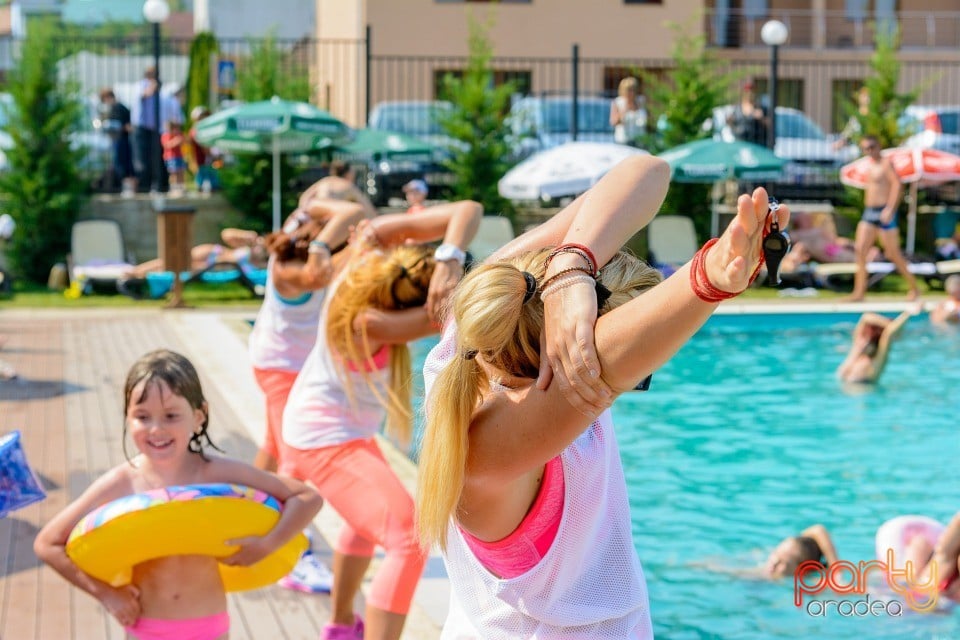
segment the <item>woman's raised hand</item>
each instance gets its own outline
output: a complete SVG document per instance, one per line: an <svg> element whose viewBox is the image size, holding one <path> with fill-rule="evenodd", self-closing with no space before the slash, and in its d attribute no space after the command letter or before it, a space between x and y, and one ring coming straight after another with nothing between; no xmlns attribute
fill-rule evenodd
<svg viewBox="0 0 960 640"><path fill-rule="evenodd" d="M770 209L768 194L764 188L756 188L752 195L743 194L738 199L736 216L716 243L708 252L705 259L705 270L711 285L723 291L733 293L741 292L748 287L762 257L762 243L765 231L769 228L767 214ZM781 205L773 212L781 229L787 225L790 216L788 207Z"/></svg>

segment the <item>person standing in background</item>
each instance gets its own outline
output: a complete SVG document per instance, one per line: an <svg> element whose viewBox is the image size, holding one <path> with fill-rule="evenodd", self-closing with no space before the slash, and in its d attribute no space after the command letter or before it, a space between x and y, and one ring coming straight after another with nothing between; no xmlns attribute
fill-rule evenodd
<svg viewBox="0 0 960 640"><path fill-rule="evenodd" d="M406 213L418 213L426 209L425 203L428 193L428 187L425 181L420 179L414 179L405 184L402 189L409 206Z"/></svg>
<svg viewBox="0 0 960 640"><path fill-rule="evenodd" d="M106 112L103 122L103 128L111 138L113 145L113 157L111 187L119 180L123 197L132 197L136 188L136 179L133 161L133 151L130 139L130 133L132 129L130 110L116 99L114 91L110 88L104 88L100 93L100 100Z"/></svg>
<svg viewBox="0 0 960 640"><path fill-rule="evenodd" d="M871 160L864 196L864 211L855 231L855 248L857 268L855 273L853 291L846 301L857 302L864 299L868 286L867 255L879 239L885 256L892 262L909 287L908 300L915 300L920 296L916 279L910 271L906 260L900 248L899 230L897 220L897 210L902 190L900 180L890 160L882 156L879 140L873 136L864 136L860 141L861 152Z"/></svg>
<svg viewBox="0 0 960 640"><path fill-rule="evenodd" d="M614 127L614 141L620 144L637 145L639 137L644 133L647 121L647 116L643 97L639 95L639 81L633 77L628 77L621 80L618 89L618 96L611 104L609 123Z"/></svg>
<svg viewBox="0 0 960 640"><path fill-rule="evenodd" d="M136 161L139 178L138 184L141 191L161 191L168 181L165 168L161 160L160 129L156 103L153 98L160 90L155 67L147 67L139 86L139 103L134 111ZM160 111L162 112L162 98Z"/></svg>

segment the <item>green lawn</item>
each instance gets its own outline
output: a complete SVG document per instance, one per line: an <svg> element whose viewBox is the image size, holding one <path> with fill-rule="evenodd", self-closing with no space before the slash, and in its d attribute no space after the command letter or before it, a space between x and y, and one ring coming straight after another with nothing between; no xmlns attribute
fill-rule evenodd
<svg viewBox="0 0 960 640"><path fill-rule="evenodd" d="M68 299L61 291L48 291L45 287L17 283L13 296L0 297L0 308L100 308L104 307L161 308L167 303L167 299L153 300L137 300L121 295L85 295L78 299ZM237 283L212 284L200 283L191 283L184 288L184 300L187 305L198 308L229 307L259 307L260 300L251 294L249 290ZM761 286L756 286L741 295L738 300L765 302L780 300L795 302L806 300L821 302L837 302L848 293L819 289L817 297L803 298L781 297L778 289ZM899 301L905 298L907 291L904 281L898 276L890 275L869 291L868 299L874 301ZM944 292L940 289L931 290L921 281L923 296L942 297Z"/></svg>
<svg viewBox="0 0 960 640"><path fill-rule="evenodd" d="M103 294L85 295L77 299L69 299L60 291L51 291L44 287L37 285L17 283L14 288L14 295L5 297L0 296L0 308L86 308L119 307L130 308L161 308L167 303L167 299L150 300L146 299L138 300L119 294ZM192 307L209 307L238 306L259 307L260 301L248 289L237 283L210 284L204 283L190 283L184 287L183 299L186 304Z"/></svg>

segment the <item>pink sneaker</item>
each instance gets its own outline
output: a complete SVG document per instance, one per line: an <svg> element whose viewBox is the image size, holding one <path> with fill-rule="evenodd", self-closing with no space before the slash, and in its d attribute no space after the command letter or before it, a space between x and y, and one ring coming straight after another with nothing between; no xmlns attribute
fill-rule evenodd
<svg viewBox="0 0 960 640"><path fill-rule="evenodd" d="M320 640L363 640L364 636L364 625L363 621L359 616L355 615L353 625L329 623L324 626L320 636Z"/></svg>

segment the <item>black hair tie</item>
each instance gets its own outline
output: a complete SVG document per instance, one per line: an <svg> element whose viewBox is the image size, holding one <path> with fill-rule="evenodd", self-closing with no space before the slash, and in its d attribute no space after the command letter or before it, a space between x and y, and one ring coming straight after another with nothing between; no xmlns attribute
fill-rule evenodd
<svg viewBox="0 0 960 640"><path fill-rule="evenodd" d="M595 287L597 302L597 306L598 310L604 306L613 293L604 285L601 282L597 281Z"/></svg>
<svg viewBox="0 0 960 640"><path fill-rule="evenodd" d="M522 274L525 280L526 286L525 294L523 300L523 304L525 304L533 298L537 290L537 279L530 273L523 270Z"/></svg>

